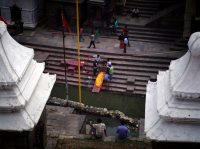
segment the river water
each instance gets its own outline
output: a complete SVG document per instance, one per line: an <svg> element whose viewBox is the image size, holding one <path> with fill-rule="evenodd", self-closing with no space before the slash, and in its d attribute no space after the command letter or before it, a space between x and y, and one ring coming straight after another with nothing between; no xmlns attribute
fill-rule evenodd
<svg viewBox="0 0 200 149"><path fill-rule="evenodd" d="M125 115L134 119L137 119L144 118L145 110L145 97L131 96L119 94L107 91L102 91L99 93L92 93L92 90L88 88L82 88L81 91L82 103L86 104L85 105L97 107L106 108L109 110L118 110L124 113ZM108 135L116 135L117 126L121 125L120 124L119 120L113 118L94 115L86 113L82 114L86 115L87 123L96 123L96 118L101 118L103 123L105 123L107 127L107 131ZM54 86L53 91L52 89L51 97L57 97L63 99L65 99L65 87L63 86ZM69 100L75 101L79 101L79 92L78 88L79 87L69 86ZM131 135L134 136L134 134Z"/></svg>

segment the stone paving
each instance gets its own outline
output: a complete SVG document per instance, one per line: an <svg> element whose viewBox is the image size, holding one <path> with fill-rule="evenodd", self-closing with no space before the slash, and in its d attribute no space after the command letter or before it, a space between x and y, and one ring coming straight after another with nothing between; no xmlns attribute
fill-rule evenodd
<svg viewBox="0 0 200 149"><path fill-rule="evenodd" d="M123 55L130 55L145 56L149 56L164 57L162 56L169 57L173 57L178 58L184 54L186 52L174 51L170 51L170 46L172 45L166 44L153 43L143 42L131 41L130 43L131 47L127 47L127 53L125 54L123 53L123 49L121 49L120 50L118 37L107 36L103 36L99 35L99 39L100 43L95 42L96 48L95 50L92 45L90 49L86 48L89 46L90 41L89 34L85 33L83 28L83 38L86 40L80 42L80 50L85 49L93 51L96 50L107 53L107 52L112 53L119 53ZM15 40L21 43L44 45L57 47L61 47L63 46L63 42L62 35L52 35L52 32L55 32L55 30L51 30L42 26L38 26L35 30L26 30L21 34L14 36ZM66 34L65 42L66 48L77 48L77 36L67 35Z"/></svg>
<svg viewBox="0 0 200 149"><path fill-rule="evenodd" d="M47 122L46 126L47 132L47 149L53 149L57 143L58 138L59 139L68 138L72 138L78 134L81 133L86 133L85 124L86 126L86 117L85 115L81 115L73 114L74 108L57 106L51 106L47 105L46 107L47 115Z"/></svg>

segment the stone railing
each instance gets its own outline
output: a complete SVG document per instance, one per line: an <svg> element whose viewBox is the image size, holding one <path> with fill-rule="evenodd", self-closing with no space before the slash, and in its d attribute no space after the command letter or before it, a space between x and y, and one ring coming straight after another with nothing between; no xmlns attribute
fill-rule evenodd
<svg viewBox="0 0 200 149"><path fill-rule="evenodd" d="M95 114L103 116L110 116L114 118L118 118L120 120L125 120L128 125L133 126L135 127L135 131L137 131L139 126L139 122L141 121L137 120L134 120L134 119L127 116L122 112L118 110L109 110L105 108L101 108L97 107L89 106L82 103L81 104L81 110L85 112L92 113L90 114ZM63 106L69 106L80 110L80 106L79 102L71 101L69 99L67 104L67 100L62 99L55 97L50 97L47 103L52 104Z"/></svg>

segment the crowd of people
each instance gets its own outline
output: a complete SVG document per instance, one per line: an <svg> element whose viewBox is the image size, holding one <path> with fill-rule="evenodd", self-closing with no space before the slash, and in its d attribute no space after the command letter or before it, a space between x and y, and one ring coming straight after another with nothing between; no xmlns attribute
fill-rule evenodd
<svg viewBox="0 0 200 149"><path fill-rule="evenodd" d="M104 123L103 124L101 119L97 119L97 124L90 124L92 132L93 132L93 137L95 137L97 139L102 138L103 134L104 132L106 137L108 136L106 132L106 126ZM122 140L125 139L129 136L128 132L128 128L125 125L125 120L121 120L121 126L118 126L116 133L118 138Z"/></svg>
<svg viewBox="0 0 200 149"><path fill-rule="evenodd" d="M99 53L98 55L93 55L93 56L95 59L93 63L93 76L96 76L97 70L98 69L100 69L100 72L105 72L105 67L106 69L106 74L104 76L104 81L106 84L113 79L114 68L111 63L110 59L107 59L107 62L102 64L102 66L100 67L98 66L101 60L100 57Z"/></svg>
<svg viewBox="0 0 200 149"><path fill-rule="evenodd" d="M126 53L126 47L129 46L130 48L129 35L128 37L129 29L127 27L126 25L124 29L123 30L123 34L122 32L118 39L119 41L120 39L120 48L124 48L124 53Z"/></svg>

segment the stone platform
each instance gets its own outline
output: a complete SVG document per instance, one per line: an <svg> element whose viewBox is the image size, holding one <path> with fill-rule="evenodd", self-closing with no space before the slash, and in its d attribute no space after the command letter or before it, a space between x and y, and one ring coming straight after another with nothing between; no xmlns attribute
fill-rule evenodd
<svg viewBox="0 0 200 149"><path fill-rule="evenodd" d="M71 138L72 138L78 134L85 134L86 132L86 117L85 115L81 115L73 114L75 108L56 106L52 106L48 105L46 106L47 118L47 127L46 125L47 131L48 140L47 143L47 149L50 149L55 147L58 139Z"/></svg>

